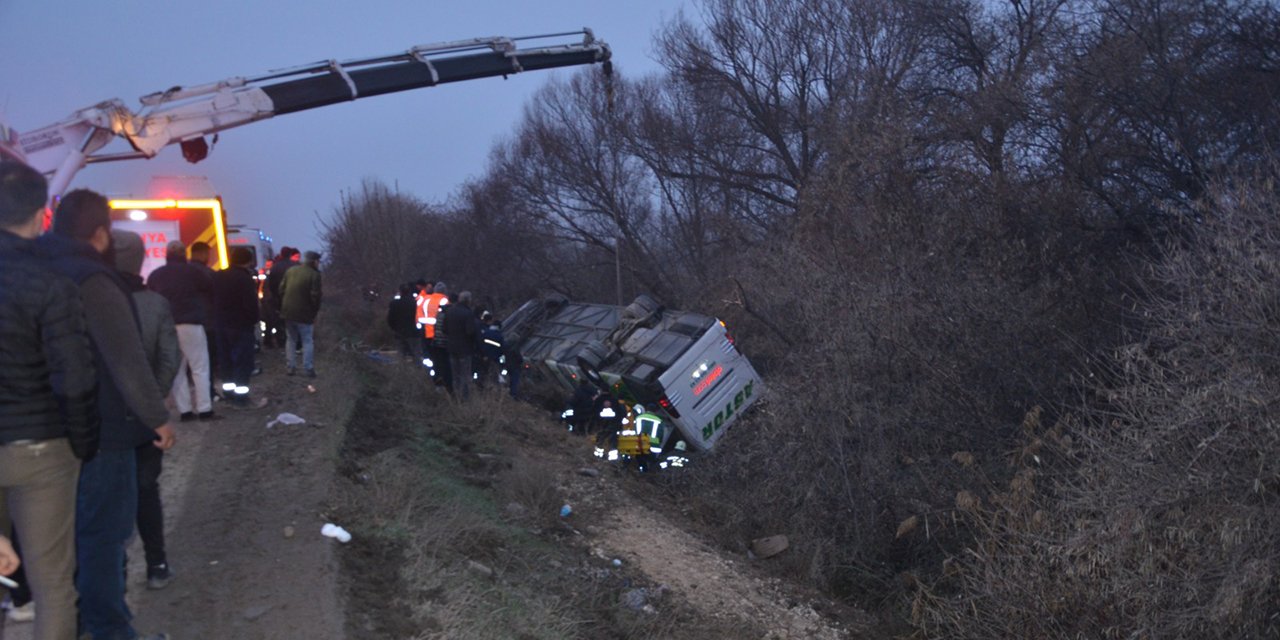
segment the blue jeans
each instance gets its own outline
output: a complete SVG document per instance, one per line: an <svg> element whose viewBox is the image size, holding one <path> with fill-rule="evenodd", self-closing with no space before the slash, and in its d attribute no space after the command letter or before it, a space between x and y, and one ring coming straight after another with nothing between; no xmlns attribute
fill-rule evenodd
<svg viewBox="0 0 1280 640"><path fill-rule="evenodd" d="M138 636L131 626L132 615L125 602L125 582L123 570L127 542L132 533L137 509L137 479L135 450L129 449L124 451L103 450L83 466L79 480L76 507L76 552L78 564L76 583L80 598L80 617L81 633L89 633L96 640L132 640Z"/></svg>
<svg viewBox="0 0 1280 640"><path fill-rule="evenodd" d="M300 338L303 352L302 357L304 369L310 371L314 369L314 355L313 324L287 321L286 326L287 336L285 354L287 367L294 368L296 359L295 348L296 343Z"/></svg>

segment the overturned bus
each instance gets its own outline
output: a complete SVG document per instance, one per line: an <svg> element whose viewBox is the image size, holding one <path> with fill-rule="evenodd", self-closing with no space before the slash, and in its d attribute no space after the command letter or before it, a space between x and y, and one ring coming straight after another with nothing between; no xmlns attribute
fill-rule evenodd
<svg viewBox="0 0 1280 640"><path fill-rule="evenodd" d="M630 418L623 426L623 434L642 436L654 456L676 451L706 451L712 449L733 422L758 399L764 390L757 372L737 349L721 320L698 313L666 309L643 294L626 307L571 302L562 296L547 296L527 302L507 318L502 327L509 348L517 348L524 360L527 377L550 382L569 394L584 379L617 398L629 408Z"/></svg>

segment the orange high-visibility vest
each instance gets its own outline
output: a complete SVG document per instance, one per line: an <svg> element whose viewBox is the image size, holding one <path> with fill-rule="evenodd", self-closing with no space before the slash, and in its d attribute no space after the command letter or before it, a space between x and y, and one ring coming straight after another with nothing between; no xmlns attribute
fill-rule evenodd
<svg viewBox="0 0 1280 640"><path fill-rule="evenodd" d="M425 293L425 287L419 289L415 297L416 315L415 321L419 327L425 326L425 322L427 317L426 307L428 294Z"/></svg>
<svg viewBox="0 0 1280 640"><path fill-rule="evenodd" d="M425 317L423 323L425 336L429 339L433 339L435 335L435 330L442 307L448 304L448 297L441 293L433 293L426 296L424 305L425 309Z"/></svg>

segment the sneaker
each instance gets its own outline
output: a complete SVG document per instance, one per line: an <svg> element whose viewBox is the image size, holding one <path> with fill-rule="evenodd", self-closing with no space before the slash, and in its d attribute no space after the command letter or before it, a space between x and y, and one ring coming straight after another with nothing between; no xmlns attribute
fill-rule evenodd
<svg viewBox="0 0 1280 640"><path fill-rule="evenodd" d="M306 376L309 378L314 378L318 377L314 369L310 369L306 370Z"/></svg>
<svg viewBox="0 0 1280 640"><path fill-rule="evenodd" d="M180 416L180 422L188 422L196 420L197 418L196 414L192 412L183 412Z"/></svg>
<svg viewBox="0 0 1280 640"><path fill-rule="evenodd" d="M21 606L14 606L10 605L6 615L7 619L12 622L32 622L35 618L35 606L33 601Z"/></svg>
<svg viewBox="0 0 1280 640"><path fill-rule="evenodd" d="M147 573L147 589L152 590L159 590L165 588L170 583L174 576L167 563L148 568Z"/></svg>
<svg viewBox="0 0 1280 640"><path fill-rule="evenodd" d="M288 376L294 376L296 373L296 369L293 367L288 367L286 374Z"/></svg>

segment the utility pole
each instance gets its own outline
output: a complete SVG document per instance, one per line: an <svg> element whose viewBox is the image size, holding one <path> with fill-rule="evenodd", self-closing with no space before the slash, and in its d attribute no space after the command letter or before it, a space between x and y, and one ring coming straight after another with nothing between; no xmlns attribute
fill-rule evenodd
<svg viewBox="0 0 1280 640"><path fill-rule="evenodd" d="M620 255L622 240L621 233L615 239L615 266L616 286L617 306L623 306L622 281L622 276Z"/></svg>

